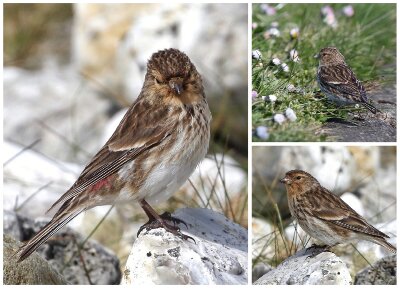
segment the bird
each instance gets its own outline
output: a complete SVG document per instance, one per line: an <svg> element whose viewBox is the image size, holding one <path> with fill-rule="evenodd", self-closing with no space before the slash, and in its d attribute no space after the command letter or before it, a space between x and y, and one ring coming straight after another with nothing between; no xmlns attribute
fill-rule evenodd
<svg viewBox="0 0 400 288"><path fill-rule="evenodd" d="M304 231L312 237L324 243L324 249L328 250L332 247L338 244L347 243L357 240L366 240L381 245L391 252L396 253L396 247L386 241L389 236L378 230L370 224L339 197L325 188L310 174L301 170L292 170L287 172L280 182L285 184L288 200L289 209L293 217Z"/></svg>
<svg viewBox="0 0 400 288"><path fill-rule="evenodd" d="M379 110L369 102L366 93L365 88L348 65L346 64L344 56L339 51L336 47L326 47L321 49L319 53L315 57L319 59L319 65L317 71L317 81L322 92L332 101L339 105L361 104L374 114L376 114Z"/></svg>
<svg viewBox="0 0 400 288"><path fill-rule="evenodd" d="M175 48L169 48L154 53L148 61L144 83L139 95L128 110L110 138L86 166L76 181L51 207L49 211L59 207L51 220L31 239L21 246L17 253L19 262L25 259L59 230L79 214L96 206L132 202L138 202L150 220L139 229L138 234L145 228L147 230L161 227L183 239L195 239L182 233L176 224L185 223L181 220L173 217L167 212L160 215L149 205L159 203L171 197L190 176L196 167L203 159L208 151L210 136L210 123L212 118L205 94L201 75L186 54Z"/></svg>

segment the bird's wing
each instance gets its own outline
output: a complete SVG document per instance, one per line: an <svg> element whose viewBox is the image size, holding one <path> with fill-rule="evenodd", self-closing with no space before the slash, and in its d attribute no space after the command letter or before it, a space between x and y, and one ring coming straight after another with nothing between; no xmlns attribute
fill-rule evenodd
<svg viewBox="0 0 400 288"><path fill-rule="evenodd" d="M367 101L366 97L366 93L364 88L361 82L357 79L355 75L352 71L347 65L343 64L336 64L338 65L321 66L319 70L319 76L321 80L324 84L330 88L329 90L337 91L341 93L356 96L360 96L363 100Z"/></svg>
<svg viewBox="0 0 400 288"><path fill-rule="evenodd" d="M319 219L325 221L329 222L347 229L363 233L374 236L388 238L388 236L372 226L361 216L355 211L339 197L322 187L323 189L321 196L325 198L323 202L324 204L323 206L316 203L313 204L313 215Z"/></svg>
<svg viewBox="0 0 400 288"><path fill-rule="evenodd" d="M129 109L111 137L84 169L77 180L70 189L59 198L52 206L49 211L60 204L74 197L89 187L115 173L124 165L146 151L158 145L167 139L175 128L173 124L168 121L170 110L162 105L152 105L145 100L144 97L139 97L137 101Z"/></svg>

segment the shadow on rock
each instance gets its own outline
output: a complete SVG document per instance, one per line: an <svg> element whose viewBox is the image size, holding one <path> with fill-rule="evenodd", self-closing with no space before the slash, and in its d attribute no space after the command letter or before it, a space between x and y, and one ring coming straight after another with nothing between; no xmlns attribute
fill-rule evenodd
<svg viewBox="0 0 400 288"><path fill-rule="evenodd" d="M378 91L370 92L368 95L369 98L374 100L374 104L381 112L373 114L368 111L355 114L353 119L352 119L347 123L343 123L340 121L334 121L326 123L319 129L318 134L327 135L332 141L351 142L396 142L396 88L392 86L390 87L384 87Z"/></svg>

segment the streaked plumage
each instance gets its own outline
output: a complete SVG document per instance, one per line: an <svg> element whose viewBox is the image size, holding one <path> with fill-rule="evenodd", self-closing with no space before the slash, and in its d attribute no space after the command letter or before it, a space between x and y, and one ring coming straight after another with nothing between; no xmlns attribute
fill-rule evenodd
<svg viewBox="0 0 400 288"><path fill-rule="evenodd" d="M362 84L356 77L354 73L346 63L343 55L334 47L328 47L321 49L318 55L319 61L319 65L317 73L317 81L322 92L327 95L328 99L340 105L359 104L363 105L373 113L375 114L378 110L373 105L369 103L364 86Z"/></svg>
<svg viewBox="0 0 400 288"><path fill-rule="evenodd" d="M75 183L49 210L60 207L50 222L20 249L19 261L24 260L50 237L80 213L95 206L113 204L119 202L138 201L149 217L149 222L162 219L146 202L155 204L170 197L190 176L198 164L206 155L209 143L211 115L203 89L201 77L188 57L177 49L168 49L154 53L148 63L144 84L140 95L127 112L112 136L85 168ZM178 229L163 223L159 224L167 230L183 236Z"/></svg>
<svg viewBox="0 0 400 288"><path fill-rule="evenodd" d="M367 240L379 244L392 252L396 252L396 248L385 240L388 236L372 226L361 216L356 212L339 197L320 185L320 184L313 176L306 172L299 170L293 170L286 173L285 177L280 181L286 185L289 208L292 215L298 222L301 228L312 237L317 239L329 246L333 246L337 244L349 242L356 240Z"/></svg>

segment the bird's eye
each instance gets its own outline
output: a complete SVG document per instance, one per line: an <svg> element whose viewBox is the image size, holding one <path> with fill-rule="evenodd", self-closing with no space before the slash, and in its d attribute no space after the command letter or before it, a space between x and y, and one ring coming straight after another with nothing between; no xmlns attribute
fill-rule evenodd
<svg viewBox="0 0 400 288"><path fill-rule="evenodd" d="M296 179L299 180L303 177L300 176L297 176Z"/></svg>

